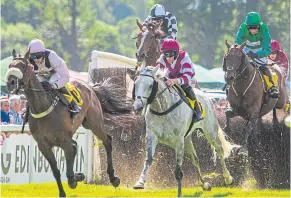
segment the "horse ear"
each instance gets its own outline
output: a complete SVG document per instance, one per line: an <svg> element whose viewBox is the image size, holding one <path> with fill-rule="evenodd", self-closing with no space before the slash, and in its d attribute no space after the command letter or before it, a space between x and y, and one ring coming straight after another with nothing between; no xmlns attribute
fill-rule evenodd
<svg viewBox="0 0 291 198"><path fill-rule="evenodd" d="M17 56L16 51L17 50L13 49L12 54L13 58L16 58Z"/></svg>
<svg viewBox="0 0 291 198"><path fill-rule="evenodd" d="M28 49L24 56L25 59L29 59L30 51L30 49Z"/></svg>
<svg viewBox="0 0 291 198"><path fill-rule="evenodd" d="M225 43L228 48L228 49L232 46L227 42L229 41L225 40Z"/></svg>
<svg viewBox="0 0 291 198"><path fill-rule="evenodd" d="M141 32L142 30L142 24L137 20L139 19L136 19L136 23L137 25L140 29Z"/></svg>
<svg viewBox="0 0 291 198"><path fill-rule="evenodd" d="M240 49L243 50L246 44L246 41L244 42L240 45Z"/></svg>

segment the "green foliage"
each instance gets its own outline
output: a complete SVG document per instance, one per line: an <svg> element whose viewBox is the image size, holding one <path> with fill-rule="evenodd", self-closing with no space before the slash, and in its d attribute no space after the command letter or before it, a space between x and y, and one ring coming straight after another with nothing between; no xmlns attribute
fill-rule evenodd
<svg viewBox="0 0 291 198"><path fill-rule="evenodd" d="M31 25L24 23L8 24L2 23L1 26L1 57L4 58L10 56L11 56L12 49L14 49L19 53L24 54L27 49L28 44L32 38L41 38L41 35L36 31L35 31Z"/></svg>
<svg viewBox="0 0 291 198"><path fill-rule="evenodd" d="M272 39L279 40L284 50L289 54L290 38L290 4L289 0L258 0L254 1L236 0L185 0L181 1L165 0L74 0L67 1L52 0L1 0L2 41L1 39L2 48L1 56L5 57L10 54L11 48L15 48L23 53L30 40L36 37L44 39L46 46L55 51L64 58L67 63L72 69L80 71L86 69L92 50L108 51L134 58L135 50L135 42L132 38L139 32L134 19L139 18L142 22L148 14L152 5L160 3L177 17L179 30L178 35L178 40L183 48L189 53L195 63L210 67L220 67L223 54L226 52L225 39L232 43L239 26L245 19L246 14L251 11L259 12L263 22L268 24Z"/></svg>

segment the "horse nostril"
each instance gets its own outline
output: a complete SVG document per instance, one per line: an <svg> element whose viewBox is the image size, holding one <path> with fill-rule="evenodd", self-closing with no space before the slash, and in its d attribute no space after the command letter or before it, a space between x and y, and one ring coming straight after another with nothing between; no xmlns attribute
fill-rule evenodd
<svg viewBox="0 0 291 198"><path fill-rule="evenodd" d="M232 75L229 79L229 80L233 80L234 78Z"/></svg>

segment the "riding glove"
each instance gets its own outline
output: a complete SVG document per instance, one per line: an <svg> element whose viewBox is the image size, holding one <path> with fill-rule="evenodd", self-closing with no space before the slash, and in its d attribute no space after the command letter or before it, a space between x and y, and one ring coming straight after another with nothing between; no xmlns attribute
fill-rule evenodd
<svg viewBox="0 0 291 198"><path fill-rule="evenodd" d="M255 53L251 51L250 50L247 54L247 56L253 59L254 58L258 58L258 55Z"/></svg>

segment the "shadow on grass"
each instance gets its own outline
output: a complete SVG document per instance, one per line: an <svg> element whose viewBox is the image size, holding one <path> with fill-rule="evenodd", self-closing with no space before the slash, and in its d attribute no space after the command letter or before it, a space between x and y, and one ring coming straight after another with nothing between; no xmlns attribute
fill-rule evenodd
<svg viewBox="0 0 291 198"><path fill-rule="evenodd" d="M225 193L218 193L213 195L213 197L226 197L233 194L231 192L227 192Z"/></svg>
<svg viewBox="0 0 291 198"><path fill-rule="evenodd" d="M200 197L203 193L203 191L198 191L193 194L186 194L182 196L184 197Z"/></svg>
<svg viewBox="0 0 291 198"><path fill-rule="evenodd" d="M203 191L199 191L197 192L193 193L195 194L187 194L182 197L201 197L201 196L203 193ZM231 192L227 192L225 193L219 193L215 194L212 196L210 197L226 197L232 195L232 193Z"/></svg>

